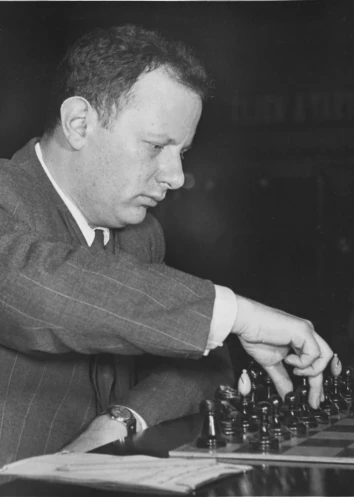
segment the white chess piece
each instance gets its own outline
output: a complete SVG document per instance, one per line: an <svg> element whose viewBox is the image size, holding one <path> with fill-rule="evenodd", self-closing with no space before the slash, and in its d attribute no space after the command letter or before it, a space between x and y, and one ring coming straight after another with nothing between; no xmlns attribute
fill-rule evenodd
<svg viewBox="0 0 354 497"><path fill-rule="evenodd" d="M250 378L246 369L243 369L240 377L238 383L238 389L239 393L243 396L246 396L250 394L251 390L252 387Z"/></svg>
<svg viewBox="0 0 354 497"><path fill-rule="evenodd" d="M330 365L330 369L333 377L337 378L341 373L342 369L342 365L340 360L339 359L337 354L334 354L333 358Z"/></svg>

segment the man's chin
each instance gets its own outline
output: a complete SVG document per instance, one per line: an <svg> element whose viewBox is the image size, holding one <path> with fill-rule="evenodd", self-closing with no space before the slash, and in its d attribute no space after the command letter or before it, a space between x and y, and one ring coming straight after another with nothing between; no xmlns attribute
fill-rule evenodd
<svg viewBox="0 0 354 497"><path fill-rule="evenodd" d="M120 225L119 227L123 227L125 226L139 224L144 221L145 218L147 213L147 208L143 207L141 207L130 213L123 218L121 218L117 219Z"/></svg>

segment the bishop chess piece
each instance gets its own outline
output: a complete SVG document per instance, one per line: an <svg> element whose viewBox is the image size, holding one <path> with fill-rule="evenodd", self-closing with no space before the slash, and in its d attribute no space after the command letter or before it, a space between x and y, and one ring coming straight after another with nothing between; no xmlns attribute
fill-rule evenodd
<svg viewBox="0 0 354 497"><path fill-rule="evenodd" d="M293 436L297 437L306 436L307 432L307 428L305 424L301 422L299 418L295 413L299 411L296 405L296 396L294 392L290 392L285 395L285 402L288 408L285 414L284 418L283 423L290 431Z"/></svg>
<svg viewBox="0 0 354 497"><path fill-rule="evenodd" d="M250 447L252 451L262 452L277 451L279 450L279 439L274 435L270 429L270 422L271 404L266 401L262 401L257 404L257 408L260 414L260 422L259 431L257 435L250 442Z"/></svg>
<svg viewBox="0 0 354 497"><path fill-rule="evenodd" d="M333 379L332 391L331 400L333 404L337 407L339 411L346 411L348 406L345 400L341 394L339 390L340 381L340 377L342 370L342 365L339 359L337 354L334 354L333 358L330 364L330 368Z"/></svg>
<svg viewBox="0 0 354 497"><path fill-rule="evenodd" d="M238 384L238 392L240 393L242 400L241 406L240 427L243 433L254 432L258 430L258 424L250 411L250 402L249 395L251 391L251 381L246 369L244 369L239 379Z"/></svg>
<svg viewBox="0 0 354 497"><path fill-rule="evenodd" d="M218 417L219 413L216 402L212 400L204 400L200 403L199 408L200 412L203 416L203 420L201 432L200 436L196 439L196 444L198 448L207 448L210 450L216 449L218 447L222 447L226 445L226 441L222 433L220 426Z"/></svg>

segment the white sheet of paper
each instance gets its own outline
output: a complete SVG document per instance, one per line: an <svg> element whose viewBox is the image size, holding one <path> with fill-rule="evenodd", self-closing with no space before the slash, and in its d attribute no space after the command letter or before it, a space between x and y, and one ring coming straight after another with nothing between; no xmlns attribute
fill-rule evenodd
<svg viewBox="0 0 354 497"><path fill-rule="evenodd" d="M157 458L149 456L117 456L98 454L65 452L35 457L21 460L5 466L0 469L0 476L12 475L16 477L62 483L79 484L109 490L121 490L147 492L167 492L185 494L204 484L228 475L233 475L253 468L250 466L218 462L214 459L193 459L180 457L174 458Z"/></svg>

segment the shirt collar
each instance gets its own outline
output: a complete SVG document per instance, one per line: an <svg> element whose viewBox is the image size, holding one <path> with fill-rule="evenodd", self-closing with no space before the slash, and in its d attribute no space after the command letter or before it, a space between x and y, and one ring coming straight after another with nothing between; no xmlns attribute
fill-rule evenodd
<svg viewBox="0 0 354 497"><path fill-rule="evenodd" d="M88 245L91 246L95 237L95 230L100 228L103 232L104 236L104 244L106 245L108 243L110 236L109 228L97 226L93 228L89 225L86 219L81 212L77 207L65 194L60 188L55 181L44 162L40 144L38 141L35 146L35 150L39 161L52 184L55 189L67 207L74 218L82 233Z"/></svg>

